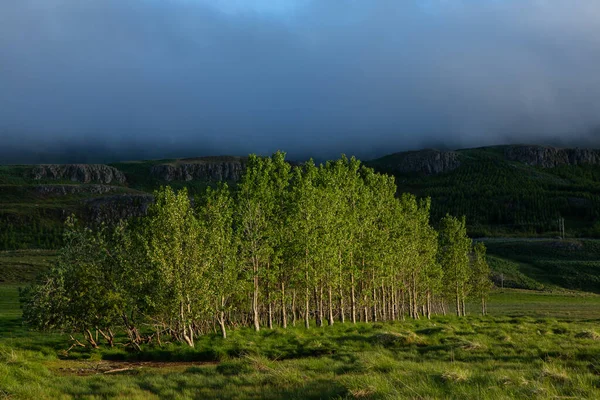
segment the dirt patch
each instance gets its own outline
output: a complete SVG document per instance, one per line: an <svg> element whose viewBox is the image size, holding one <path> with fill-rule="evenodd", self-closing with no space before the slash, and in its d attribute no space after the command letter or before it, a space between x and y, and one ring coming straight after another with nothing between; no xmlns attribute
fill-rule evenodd
<svg viewBox="0 0 600 400"><path fill-rule="evenodd" d="M192 367L198 367L210 365L217 365L219 362L168 362L146 361L135 362L123 361L64 361L51 367L54 371L61 375L71 375L84 376L100 374L119 374L136 373L143 369L164 369L173 370L186 369Z"/></svg>

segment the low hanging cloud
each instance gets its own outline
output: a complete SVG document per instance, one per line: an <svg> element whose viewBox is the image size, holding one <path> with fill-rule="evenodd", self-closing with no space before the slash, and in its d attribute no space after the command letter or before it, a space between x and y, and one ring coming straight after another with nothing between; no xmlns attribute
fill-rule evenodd
<svg viewBox="0 0 600 400"><path fill-rule="evenodd" d="M600 75L597 71L600 60L600 3L593 0L386 0L368 1L306 0L273 2L186 0L23 0L0 2L0 149L4 162L26 162L75 159L82 160L262 153L285 149L294 158L335 156L344 152L368 158L392 152L430 146L453 148L519 142L596 146L600 140Z"/></svg>

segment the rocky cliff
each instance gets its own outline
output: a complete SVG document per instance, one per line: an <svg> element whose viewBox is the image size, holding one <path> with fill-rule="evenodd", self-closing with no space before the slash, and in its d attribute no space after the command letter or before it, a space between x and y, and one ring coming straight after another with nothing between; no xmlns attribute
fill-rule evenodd
<svg viewBox="0 0 600 400"><path fill-rule="evenodd" d="M173 163L156 165L152 167L150 173L153 178L165 181L189 181L194 180L217 181L238 181L245 167L245 159L240 157L204 157L195 159L183 159Z"/></svg>
<svg viewBox="0 0 600 400"><path fill-rule="evenodd" d="M600 150L591 149L569 148L558 148L547 146L521 145L519 146L507 146L504 152L505 158L510 161L516 161L524 163L528 165L546 168L551 168L563 165L600 164Z"/></svg>
<svg viewBox="0 0 600 400"><path fill-rule="evenodd" d="M103 222L109 224L133 217L137 217L146 215L148 208L154 201L154 197L150 195L140 194L141 195L131 194L119 195L109 196L91 199L85 202L86 215L88 219L97 223Z"/></svg>
<svg viewBox="0 0 600 400"><path fill-rule="evenodd" d="M116 168L101 164L47 164L35 166L31 171L31 177L36 180L67 180L81 183L85 183L122 184L126 182L125 175Z"/></svg>
<svg viewBox="0 0 600 400"><path fill-rule="evenodd" d="M34 187L35 193L46 196L56 196L79 195L99 195L124 190L124 188L119 186L113 186L96 184L84 185L79 185L76 184L72 185L38 185Z"/></svg>
<svg viewBox="0 0 600 400"><path fill-rule="evenodd" d="M406 152L392 154L367 163L374 166L379 169L389 172L396 173L421 173L430 175L452 171L460 166L459 153L452 151L442 151L434 149L429 149L425 150Z"/></svg>

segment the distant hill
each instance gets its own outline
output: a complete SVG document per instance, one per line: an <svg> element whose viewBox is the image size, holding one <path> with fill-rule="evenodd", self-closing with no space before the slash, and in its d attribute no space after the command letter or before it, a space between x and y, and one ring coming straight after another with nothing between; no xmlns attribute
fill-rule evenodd
<svg viewBox="0 0 600 400"><path fill-rule="evenodd" d="M187 187L192 195L221 180L234 182L239 179L246 162L246 157L203 157L191 159L179 159L121 162L108 165L98 164L67 164L11 165L0 166L0 250L11 250L25 248L57 248L60 244L63 222L68 215L74 213L81 219L91 222L107 222L144 214L152 199L151 193L162 185L170 185L176 188Z"/></svg>
<svg viewBox="0 0 600 400"><path fill-rule="evenodd" d="M586 149L570 149L533 145L511 145L449 151L427 150L392 154L366 163L380 172L392 174L396 176L399 192L409 191L423 197L431 197L434 221L449 213L457 215L466 215L471 234L476 236L558 234L558 217L564 217L567 234L583 236L597 236L600 232L600 227L597 222L600 216L600 150Z"/></svg>
<svg viewBox="0 0 600 400"><path fill-rule="evenodd" d="M531 145L515 145L444 151L431 149L391 154L365 163L380 172L396 176L399 192L411 192L419 196L432 198L432 221L434 225L444 214L466 215L470 234L476 236L529 236L534 235L557 236L557 219L564 216L567 233L573 236L600 236L600 167L600 150L582 149L568 149ZM112 164L20 165L0 166L0 249L37 248L54 248L60 245L62 222L71 212L88 221L110 221L143 214L152 200L151 192L162 185L170 185L176 188L187 187L192 195L221 180L236 183L246 164L246 157L223 156L179 159L121 162Z"/></svg>

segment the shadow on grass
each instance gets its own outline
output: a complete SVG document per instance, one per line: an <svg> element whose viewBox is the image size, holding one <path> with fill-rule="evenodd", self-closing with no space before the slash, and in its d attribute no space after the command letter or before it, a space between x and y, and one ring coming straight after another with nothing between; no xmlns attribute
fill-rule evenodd
<svg viewBox="0 0 600 400"><path fill-rule="evenodd" d="M125 391L123 387L116 388L110 386L110 380L102 378L80 381L78 386L66 390L66 394L78 398L97 397L108 398L120 392L134 393L138 396L155 397L162 399L177 399L181 398L204 399L261 399L270 400L342 398L348 394L347 388L336 382L321 380L315 380L291 387L286 387L284 383L273 380L266 380L262 377L243 376L233 382L229 376L219 380L213 376L208 376L204 379L195 379L192 374L176 375L167 374L161 379L156 380L147 375L135 376L130 376Z"/></svg>

